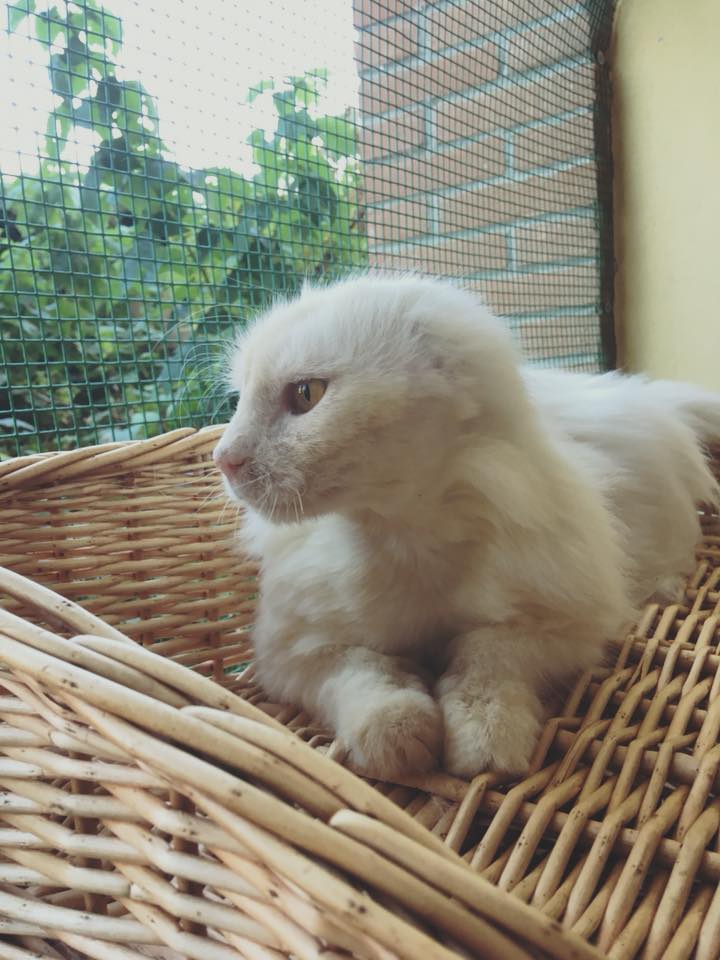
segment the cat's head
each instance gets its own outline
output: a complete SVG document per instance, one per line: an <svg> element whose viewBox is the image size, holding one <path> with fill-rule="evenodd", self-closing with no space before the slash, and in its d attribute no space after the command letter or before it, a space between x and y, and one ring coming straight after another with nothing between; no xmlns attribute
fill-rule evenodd
<svg viewBox="0 0 720 960"><path fill-rule="evenodd" d="M223 471L228 493L271 519L283 522L330 512L376 511L382 514L422 505L422 497L443 484L446 471L474 430L501 431L512 417L518 386L515 356L503 327L470 294L446 283L413 277L389 278L367 276L330 286L305 289L297 299L277 306L261 317L239 338L230 366L230 385L239 395L238 407L215 451L215 460Z"/></svg>

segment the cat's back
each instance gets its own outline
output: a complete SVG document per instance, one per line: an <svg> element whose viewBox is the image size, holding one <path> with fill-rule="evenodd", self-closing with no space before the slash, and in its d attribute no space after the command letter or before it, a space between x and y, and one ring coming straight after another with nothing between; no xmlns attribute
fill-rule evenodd
<svg viewBox="0 0 720 960"><path fill-rule="evenodd" d="M522 372L524 381L535 406L548 421L564 430L571 437L579 441L594 442L616 438L621 430L640 434L661 419L661 412L653 402L646 381L638 377L629 377L613 372L598 375L524 366Z"/></svg>
<svg viewBox="0 0 720 960"><path fill-rule="evenodd" d="M576 445L580 458L585 450L587 458L614 474L618 483L622 473L625 484L660 489L664 483L678 483L687 490L691 498L713 500L716 490L705 461L702 444L716 428L716 435L720 437L720 398L687 384L648 380L641 376L630 376L615 372L598 375L525 367L523 376L529 392L548 430Z"/></svg>
<svg viewBox="0 0 720 960"><path fill-rule="evenodd" d="M650 380L641 375L627 375L614 371L602 374L591 374L539 368L528 365L522 368L523 379L536 407L547 420L561 429L574 440L614 447L628 440L635 452L679 436L700 441L720 437L720 396L682 382Z"/></svg>
<svg viewBox="0 0 720 960"><path fill-rule="evenodd" d="M604 488L616 486L621 474L630 482L646 483L657 466L659 454L677 432L678 424L666 417L653 405L643 380L614 373L595 375L527 367L522 371L525 383L545 429L577 464L585 467Z"/></svg>
<svg viewBox="0 0 720 960"><path fill-rule="evenodd" d="M690 407L704 403L702 392L688 385L649 381L642 377L611 373L597 376L525 367L522 375L546 430L602 494L614 517L620 522L632 576L638 584L638 600L661 588L668 574L690 571L693 561L693 548L699 533L695 504L716 499L717 489L706 462Z"/></svg>

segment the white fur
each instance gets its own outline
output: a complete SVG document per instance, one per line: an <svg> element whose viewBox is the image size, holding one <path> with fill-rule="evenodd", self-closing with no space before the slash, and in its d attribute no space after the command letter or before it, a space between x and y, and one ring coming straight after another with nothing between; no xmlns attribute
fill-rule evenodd
<svg viewBox="0 0 720 960"><path fill-rule="evenodd" d="M690 571L699 530L695 503L716 500L718 492L701 451L701 435L720 434L720 398L680 384L654 383L613 374L597 377L521 367L505 329L473 296L446 283L421 279L364 277L323 289L305 289L297 300L276 307L257 321L239 341L232 367L232 385L241 392L238 407L218 447L218 453L247 461L227 485L231 495L247 504L244 541L262 561L262 587L254 633L259 679L271 697L300 704L332 726L359 766L378 777L431 768L440 758L455 775L470 776L489 767L518 773L527 767L543 720L542 693L600 662L606 641L617 635L639 604ZM325 397L306 415L292 416L282 404L286 384L314 377L329 381Z"/></svg>

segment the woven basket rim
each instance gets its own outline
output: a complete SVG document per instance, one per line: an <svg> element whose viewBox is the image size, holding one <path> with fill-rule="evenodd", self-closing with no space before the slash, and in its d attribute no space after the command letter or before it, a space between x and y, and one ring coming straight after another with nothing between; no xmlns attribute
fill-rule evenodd
<svg viewBox="0 0 720 960"><path fill-rule="evenodd" d="M68 479L84 476L131 472L137 468L200 452L217 440L225 428L225 423L201 428L181 428L146 439L117 441L76 448L65 451L45 452L9 459L0 463L0 496L13 492Z"/></svg>

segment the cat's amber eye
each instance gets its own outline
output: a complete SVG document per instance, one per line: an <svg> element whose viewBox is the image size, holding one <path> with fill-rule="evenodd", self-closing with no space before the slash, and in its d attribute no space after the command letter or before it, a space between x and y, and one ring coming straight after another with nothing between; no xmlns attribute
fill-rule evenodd
<svg viewBox="0 0 720 960"><path fill-rule="evenodd" d="M288 403L291 414L299 415L309 412L324 396L328 382L320 379L311 379L290 384L288 390Z"/></svg>

